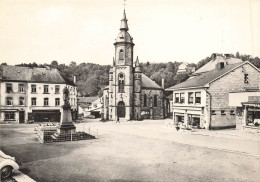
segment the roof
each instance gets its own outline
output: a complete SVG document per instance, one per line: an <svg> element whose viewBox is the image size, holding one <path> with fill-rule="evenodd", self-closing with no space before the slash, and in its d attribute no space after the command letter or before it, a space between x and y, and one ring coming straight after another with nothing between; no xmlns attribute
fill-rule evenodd
<svg viewBox="0 0 260 182"><path fill-rule="evenodd" d="M161 87L148 77L144 74L142 72L142 86L141 84L142 88L153 89L164 89Z"/></svg>
<svg viewBox="0 0 260 182"><path fill-rule="evenodd" d="M141 85L142 89L151 89L158 90L162 90L163 88L161 87L148 77L144 74L142 72L142 83ZM109 86L107 86L102 90L108 90L109 88Z"/></svg>
<svg viewBox="0 0 260 182"><path fill-rule="evenodd" d="M89 103L87 102L91 103L99 98L100 97L78 97L78 103Z"/></svg>
<svg viewBox="0 0 260 182"><path fill-rule="evenodd" d="M173 99L173 94L171 94L168 96L167 97L169 100L170 101L174 100Z"/></svg>
<svg viewBox="0 0 260 182"><path fill-rule="evenodd" d="M231 58L225 59L225 58L221 56L217 56L216 59L212 60L193 73L194 75L199 74L210 71L215 69L217 63L221 62L225 62L228 65L240 63L244 62L240 59L236 58Z"/></svg>
<svg viewBox="0 0 260 182"><path fill-rule="evenodd" d="M165 90L178 90L182 89L195 88L206 87L205 85L212 82L219 77L225 74L234 69L243 65L247 63L252 65L252 64L248 62L244 62L242 63L235 63L237 64L226 65L223 69L219 70L215 69L209 72L203 73L202 74L187 80L186 81L171 87Z"/></svg>
<svg viewBox="0 0 260 182"><path fill-rule="evenodd" d="M57 69L47 68L32 68L19 66L1 65L0 68L0 78L1 80L14 81L34 82L39 82L46 83L44 82L51 83L62 83L71 85L75 85L73 82L61 74Z"/></svg>

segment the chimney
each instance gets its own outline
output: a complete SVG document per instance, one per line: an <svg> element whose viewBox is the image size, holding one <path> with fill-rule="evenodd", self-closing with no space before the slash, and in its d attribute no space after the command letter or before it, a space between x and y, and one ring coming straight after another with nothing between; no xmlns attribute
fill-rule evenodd
<svg viewBox="0 0 260 182"><path fill-rule="evenodd" d="M74 75L73 78L73 83L76 84L76 75Z"/></svg>
<svg viewBox="0 0 260 182"><path fill-rule="evenodd" d="M214 53L211 55L211 59L214 60L216 59L217 55L218 54Z"/></svg>
<svg viewBox="0 0 260 182"><path fill-rule="evenodd" d="M216 64L216 69L219 70L223 69L225 65L225 63L224 62L220 62Z"/></svg>
<svg viewBox="0 0 260 182"><path fill-rule="evenodd" d="M164 89L164 79L162 77L161 87Z"/></svg>
<svg viewBox="0 0 260 182"><path fill-rule="evenodd" d="M228 59L231 57L231 54L224 54L225 58Z"/></svg>

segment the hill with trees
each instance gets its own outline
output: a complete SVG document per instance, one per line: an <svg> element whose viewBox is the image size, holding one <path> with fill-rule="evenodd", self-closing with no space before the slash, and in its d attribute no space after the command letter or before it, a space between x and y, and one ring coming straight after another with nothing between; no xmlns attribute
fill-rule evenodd
<svg viewBox="0 0 260 182"><path fill-rule="evenodd" d="M95 96L101 93L102 88L103 88L109 84L108 78L109 74L110 65L102 65L91 63L82 63L77 65L73 60L69 65L59 64L58 61L53 61L49 64L38 64L34 62L27 64L23 63L16 66L37 67L44 67L49 66L53 68L57 68L61 73L68 78L73 79L73 75L76 75L79 94L82 96ZM184 81L190 76L186 73L182 74L176 74L179 66L183 62L176 62L161 63L152 63L148 62L144 63L140 63L141 71L153 80L158 84L161 85L161 80L164 79L165 81L165 88L169 87ZM231 54L231 57L241 58L244 61L248 60L257 67L260 68L260 59L257 57L252 58L250 55L241 54L240 55L238 51L235 56ZM197 69L208 63L211 59L211 57L207 57L203 59L196 64L190 64Z"/></svg>

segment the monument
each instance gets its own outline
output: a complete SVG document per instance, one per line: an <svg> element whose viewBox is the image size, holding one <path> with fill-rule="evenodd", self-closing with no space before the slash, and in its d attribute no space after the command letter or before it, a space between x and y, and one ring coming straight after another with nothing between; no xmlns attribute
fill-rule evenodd
<svg viewBox="0 0 260 182"><path fill-rule="evenodd" d="M64 105L62 106L63 110L63 111L61 122L59 127L58 125L57 132L61 135L65 135L75 134L76 132L76 128L73 123L72 120L71 111L71 107L69 101L69 91L67 87L66 86L63 90L63 95Z"/></svg>

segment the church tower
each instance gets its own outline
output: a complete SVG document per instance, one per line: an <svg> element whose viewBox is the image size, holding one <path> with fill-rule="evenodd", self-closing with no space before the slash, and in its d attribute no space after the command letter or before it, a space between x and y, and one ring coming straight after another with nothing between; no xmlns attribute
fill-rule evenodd
<svg viewBox="0 0 260 182"><path fill-rule="evenodd" d="M114 44L115 48L115 57L113 60L113 68L111 68L109 78L109 104L110 108L109 113L109 119L112 120L122 119L125 120L132 120L134 117L134 79L133 56L133 50L134 46L133 39L128 32L128 27L126 15L125 10L124 10L122 19L121 20L120 32L118 35Z"/></svg>

